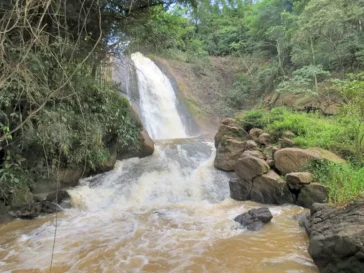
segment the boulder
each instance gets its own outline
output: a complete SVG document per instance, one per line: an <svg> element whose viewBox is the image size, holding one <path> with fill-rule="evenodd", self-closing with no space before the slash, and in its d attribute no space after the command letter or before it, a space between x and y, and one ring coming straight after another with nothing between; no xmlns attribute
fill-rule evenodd
<svg viewBox="0 0 364 273"><path fill-rule="evenodd" d="M219 145L217 149L214 164L216 168L221 169L227 171L233 171L235 167L236 163L238 159L246 149L246 142L230 138L226 139L224 139Z"/></svg>
<svg viewBox="0 0 364 273"><path fill-rule="evenodd" d="M243 152L242 157L247 156L252 156L260 159L265 160L266 158L260 151L254 150L247 150Z"/></svg>
<svg viewBox="0 0 364 273"><path fill-rule="evenodd" d="M236 217L234 220L249 230L254 231L261 229L264 225L265 224L269 223L273 217L271 213L268 208L260 208L258 209L254 209L250 210L247 212Z"/></svg>
<svg viewBox="0 0 364 273"><path fill-rule="evenodd" d="M9 215L13 216L11 217L26 219L33 219L39 216L41 212L42 208L42 204L40 203L32 203L32 204L15 207L12 207L9 211Z"/></svg>
<svg viewBox="0 0 364 273"><path fill-rule="evenodd" d="M244 181L239 178L235 175L233 175L229 182L230 193L230 197L235 200L240 201L245 201L249 200L252 185L252 181Z"/></svg>
<svg viewBox="0 0 364 273"><path fill-rule="evenodd" d="M295 142L292 140L288 138L284 137L283 139L282 137L281 143L281 147L283 148L287 148L295 146Z"/></svg>
<svg viewBox="0 0 364 273"><path fill-rule="evenodd" d="M145 129L141 131L140 136L141 134L142 143L140 149L139 157L141 158L145 157L150 156L154 153L154 143Z"/></svg>
<svg viewBox="0 0 364 273"><path fill-rule="evenodd" d="M246 150L248 150L253 151L258 150L258 146L256 142L252 140L247 140L246 143Z"/></svg>
<svg viewBox="0 0 364 273"><path fill-rule="evenodd" d="M254 179L252 184L250 193L249 200L265 204L271 204L278 205L288 203L292 203L294 202L292 194L291 194L285 181L277 174L271 169L267 174L264 174L255 178Z"/></svg>
<svg viewBox="0 0 364 273"><path fill-rule="evenodd" d="M215 136L215 146L217 149L219 145L223 139L224 138L237 138L241 140L243 140L247 139L248 135L248 134L239 124L237 120L229 118L222 120L221 124Z"/></svg>
<svg viewBox="0 0 364 273"><path fill-rule="evenodd" d="M312 257L320 272L325 273L364 273L364 201L358 201L343 207L334 208L330 207L322 207L318 210L312 210L305 224L306 229L309 235L309 245L308 252Z"/></svg>
<svg viewBox="0 0 364 273"><path fill-rule="evenodd" d="M275 165L278 170L284 175L288 173L294 172L301 171L305 169L321 158L319 154L309 150L305 150L297 148L285 148L278 151L274 154Z"/></svg>
<svg viewBox="0 0 364 273"><path fill-rule="evenodd" d="M46 198L46 201L52 202L60 204L66 199L69 199L70 197L70 196L66 190L59 190L61 191L56 191L48 194Z"/></svg>
<svg viewBox="0 0 364 273"><path fill-rule="evenodd" d="M268 165L272 168L275 167L275 161L271 159L267 159L266 161Z"/></svg>
<svg viewBox="0 0 364 273"><path fill-rule="evenodd" d="M250 137L255 141L259 141L259 136L265 132L261 129L257 128L254 128L250 130L249 133Z"/></svg>
<svg viewBox="0 0 364 273"><path fill-rule="evenodd" d="M269 145L271 141L271 137L270 134L266 133L263 133L259 136L258 140L260 144L267 146Z"/></svg>
<svg viewBox="0 0 364 273"><path fill-rule="evenodd" d="M308 150L313 152L319 154L321 158L327 161L329 161L338 164L345 165L346 163L346 161L337 155L327 150L317 147L312 147L314 148L309 148Z"/></svg>
<svg viewBox="0 0 364 273"><path fill-rule="evenodd" d="M79 179L83 177L82 176L84 172L83 168L77 168L73 169L70 168L66 169L62 169L58 171L55 181L59 181L60 187L60 188L73 187L77 185L78 185ZM48 188L48 192L52 189L56 189L57 187L56 183L53 182L53 187Z"/></svg>
<svg viewBox="0 0 364 273"><path fill-rule="evenodd" d="M244 181L250 181L255 178L255 177L260 176L268 172L270 169L269 165L263 160L256 157L254 157L249 155L241 158L237 162L235 167L235 171L239 178L243 180Z"/></svg>
<svg viewBox="0 0 364 273"><path fill-rule="evenodd" d="M308 172L293 172L295 173L290 173L286 175L286 180L288 185L290 189L295 190L299 190L303 188L304 186L310 184L312 181L313 183L313 177L312 173Z"/></svg>
<svg viewBox="0 0 364 273"><path fill-rule="evenodd" d="M46 200L45 200L41 202L41 213L50 214L62 211L63 209L56 203L51 202Z"/></svg>
<svg viewBox="0 0 364 273"><path fill-rule="evenodd" d="M274 158L274 154L278 151L279 151L279 148L276 146L272 146L272 150L271 148L272 153L272 157Z"/></svg>
<svg viewBox="0 0 364 273"><path fill-rule="evenodd" d="M274 153L278 151L280 149L276 146L267 146L263 149L263 153L266 155L267 159L273 160L274 156Z"/></svg>
<svg viewBox="0 0 364 273"><path fill-rule="evenodd" d="M298 205L307 208L312 208L313 203L323 203L327 201L329 192L329 188L318 183L312 183L308 185L306 185L300 190L296 203Z"/></svg>

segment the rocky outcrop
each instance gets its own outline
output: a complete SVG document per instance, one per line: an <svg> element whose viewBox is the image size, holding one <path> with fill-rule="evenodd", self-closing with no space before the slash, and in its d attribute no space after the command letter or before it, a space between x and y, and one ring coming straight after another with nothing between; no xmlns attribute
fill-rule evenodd
<svg viewBox="0 0 364 273"><path fill-rule="evenodd" d="M288 173L300 171L306 169L321 158L319 154L309 150L305 150L297 148L285 148L278 151L274 154L275 165L278 170L284 175Z"/></svg>
<svg viewBox="0 0 364 273"><path fill-rule="evenodd" d="M358 201L343 207L335 208L316 204L312 207L310 215L305 219L304 217L301 222L307 230L309 237L309 246L308 250L319 270L323 273L364 273L364 201Z"/></svg>
<svg viewBox="0 0 364 273"><path fill-rule="evenodd" d="M236 217L234 220L240 224L244 227L251 231L256 231L262 229L264 225L265 224L269 223L273 217L271 213L268 208L260 208L258 209L254 209L250 210L247 212Z"/></svg>
<svg viewBox="0 0 364 273"><path fill-rule="evenodd" d="M223 120L222 121L218 130L218 131L215 136L215 147L218 148L219 144L222 142L223 138L247 139L248 134L247 133L244 129L242 129L237 120L231 118L227 118Z"/></svg>
<svg viewBox="0 0 364 273"><path fill-rule="evenodd" d="M229 171L234 171L236 163L241 156L244 151L251 150L258 150L258 145L253 141L248 139L248 135L244 129L240 128L238 121L229 118L223 120L221 124L215 137L216 155L214 163L215 167L222 170Z"/></svg>

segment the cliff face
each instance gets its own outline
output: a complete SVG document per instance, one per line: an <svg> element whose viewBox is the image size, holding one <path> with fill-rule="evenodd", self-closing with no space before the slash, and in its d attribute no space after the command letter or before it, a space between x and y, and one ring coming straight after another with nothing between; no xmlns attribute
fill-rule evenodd
<svg viewBox="0 0 364 273"><path fill-rule="evenodd" d="M198 65L177 60L167 59L154 56L153 60L163 71L167 75L175 82L175 86L178 90L180 95L189 111L193 116L203 132L212 135L216 132L217 127L222 117L230 116L235 113L229 107L226 100L226 96L233 86L234 76L241 68L233 57L209 57L206 61L205 65Z"/></svg>

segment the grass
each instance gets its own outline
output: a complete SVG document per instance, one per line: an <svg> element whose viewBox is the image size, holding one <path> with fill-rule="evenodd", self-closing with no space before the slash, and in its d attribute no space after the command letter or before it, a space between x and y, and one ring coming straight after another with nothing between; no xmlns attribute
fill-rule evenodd
<svg viewBox="0 0 364 273"><path fill-rule="evenodd" d="M325 163L318 164L313 170L316 179L321 183L329 187L329 202L339 204L346 203L364 197L364 167L356 166L350 163L343 165L327 162L323 162Z"/></svg>
<svg viewBox="0 0 364 273"><path fill-rule="evenodd" d="M261 128L270 133L276 141L281 137L283 132L288 130L294 132L296 136L294 140L297 146L304 148L313 147L318 147L329 150L342 156L347 160L347 164L343 165L327 162L319 162L312 170L317 181L329 187L329 202L339 204L346 203L364 197L364 156L355 145L355 139L357 136L358 121L352 118L336 116L328 117L315 113L310 114L301 112L297 112L284 108L276 108L269 111L259 109L241 114L237 118L243 125L246 131L254 127Z"/></svg>
<svg viewBox="0 0 364 273"><path fill-rule="evenodd" d="M316 113L309 114L301 112L294 112L285 108L276 108L271 111L267 111L260 109L241 114L237 117L243 123L246 130L256 127L261 128L271 133L273 137L279 138L283 132L288 130L293 132L297 135L294 139L297 146L304 148L311 147L318 147L330 150L339 154L347 158L361 157L363 155L357 155L354 140L356 136L356 131L357 125L356 120L342 117L326 117Z"/></svg>

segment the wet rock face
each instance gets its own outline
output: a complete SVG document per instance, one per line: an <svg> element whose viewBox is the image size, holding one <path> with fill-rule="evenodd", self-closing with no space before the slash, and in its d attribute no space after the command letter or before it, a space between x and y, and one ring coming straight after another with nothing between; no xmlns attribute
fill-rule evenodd
<svg viewBox="0 0 364 273"><path fill-rule="evenodd" d="M259 230L263 228L265 224L269 223L273 217L271 213L268 208L260 208L256 209L253 209L236 217L234 220L235 221L239 223L246 228L251 231L255 231Z"/></svg>
<svg viewBox="0 0 364 273"><path fill-rule="evenodd" d="M319 270L323 273L364 273L364 201L359 201L344 207L335 208L327 206L319 206L314 204L310 214L306 220L302 221L310 237L308 250Z"/></svg>

